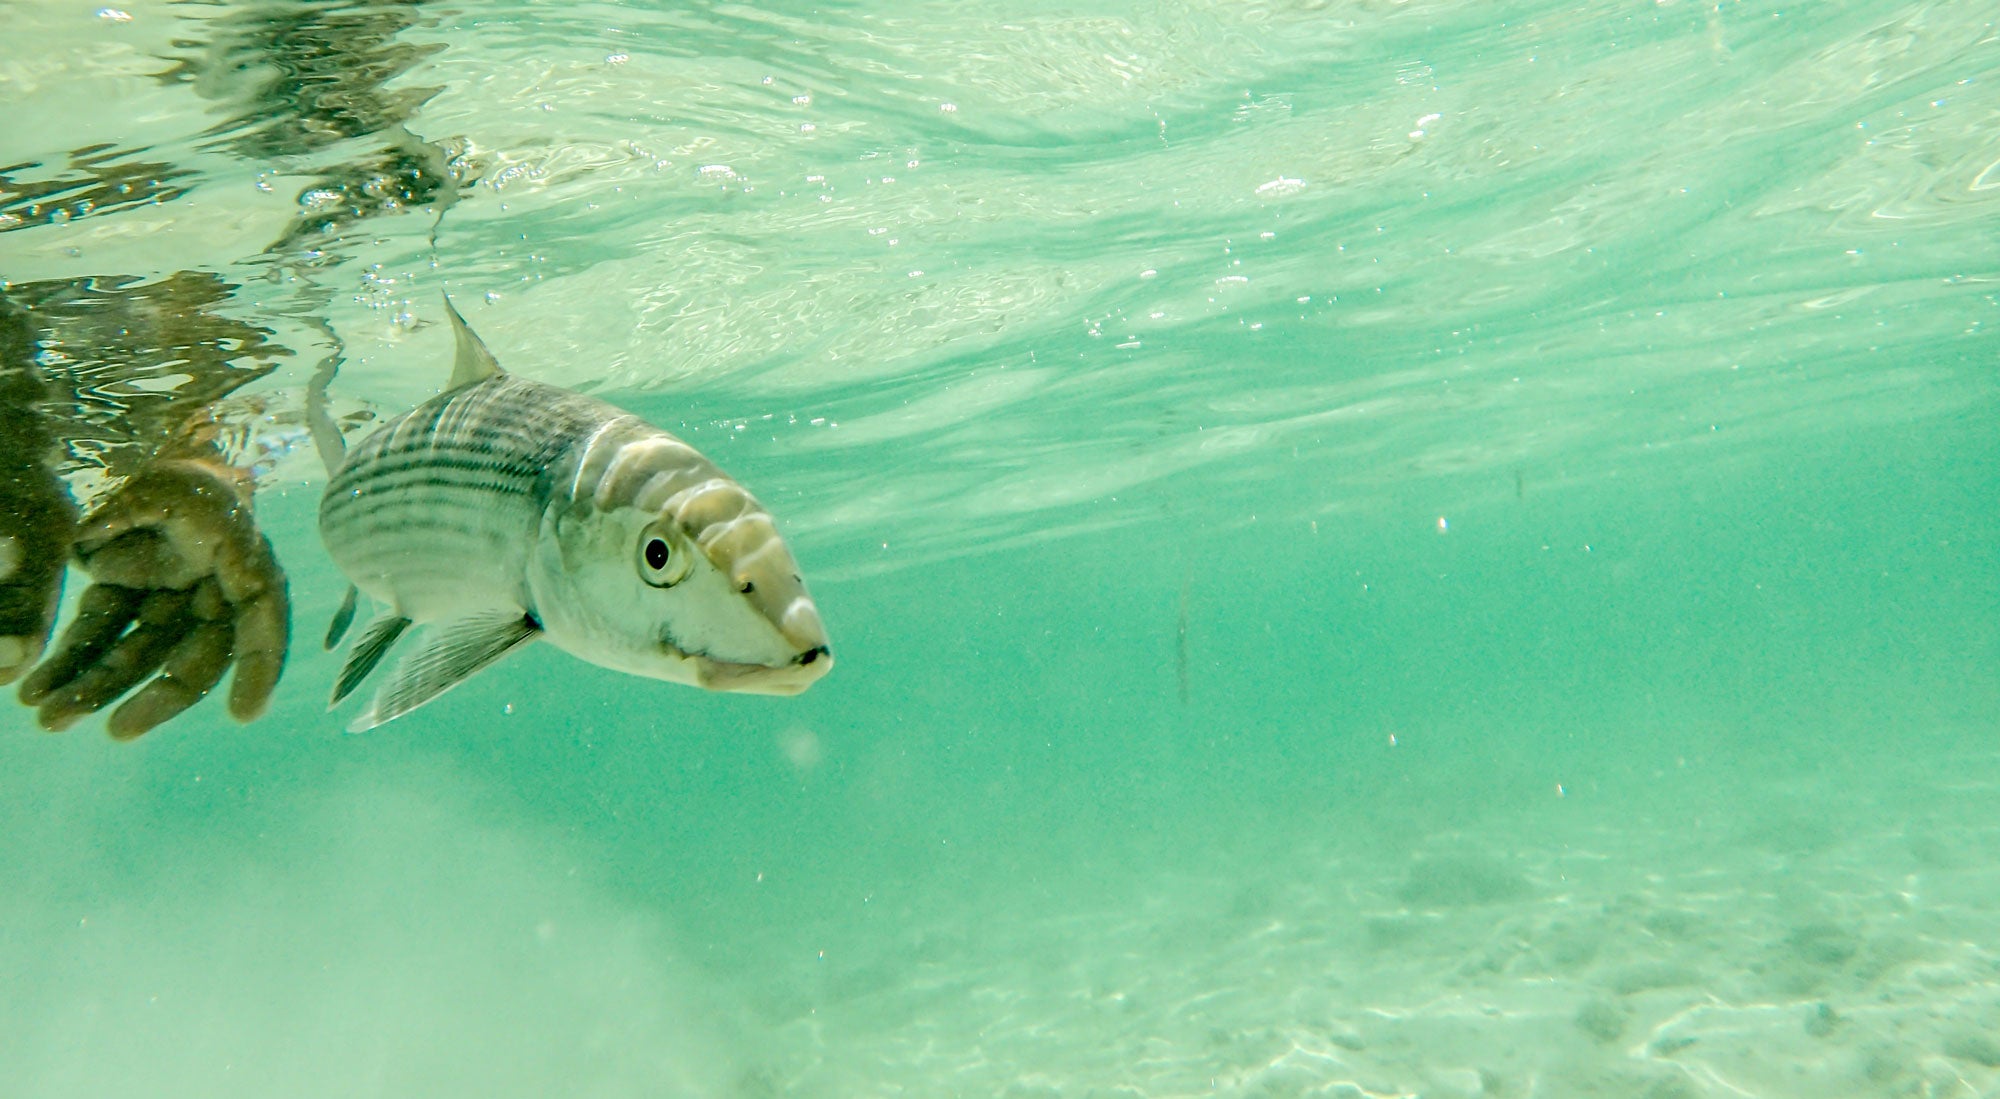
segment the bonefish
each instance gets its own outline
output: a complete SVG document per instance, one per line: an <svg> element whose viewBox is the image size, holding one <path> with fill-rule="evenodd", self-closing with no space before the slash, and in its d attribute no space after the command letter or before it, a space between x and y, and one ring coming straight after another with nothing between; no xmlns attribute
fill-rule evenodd
<svg viewBox="0 0 2000 1099"><path fill-rule="evenodd" d="M798 694L833 665L822 619L770 515L747 491L687 443L605 402L506 373L447 299L457 352L447 391L381 426L344 456L331 475L318 512L322 539L333 560L354 585L326 640L333 648L351 620L357 589L388 607L357 638L337 678L330 706L353 692L412 625L427 627L424 646L402 660L350 729L370 729L424 704L523 645L541 638L591 664L720 691Z"/></svg>

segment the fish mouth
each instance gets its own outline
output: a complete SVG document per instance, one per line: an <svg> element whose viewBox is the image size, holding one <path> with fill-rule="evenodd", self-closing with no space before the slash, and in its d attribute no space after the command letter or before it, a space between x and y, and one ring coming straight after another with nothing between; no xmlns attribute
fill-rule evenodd
<svg viewBox="0 0 2000 1099"><path fill-rule="evenodd" d="M832 669L833 659L829 648L823 643L800 653L787 663L780 665L727 661L702 653L683 650L671 640L662 641L662 647L694 671L694 685L713 691L788 696L799 694Z"/></svg>
<svg viewBox="0 0 2000 1099"><path fill-rule="evenodd" d="M696 670L698 684L708 690L789 696L801 693L831 669L833 660L829 650L822 645L801 654L788 664L779 666L724 661L695 654L689 657Z"/></svg>

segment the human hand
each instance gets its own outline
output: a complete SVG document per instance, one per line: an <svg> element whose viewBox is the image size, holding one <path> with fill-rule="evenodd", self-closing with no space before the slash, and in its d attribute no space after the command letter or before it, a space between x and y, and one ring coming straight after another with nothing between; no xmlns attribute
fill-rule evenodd
<svg viewBox="0 0 2000 1099"><path fill-rule="evenodd" d="M21 700L38 707L42 726L57 731L110 704L147 677L159 673L110 715L107 730L120 740L136 737L177 715L206 695L234 663L228 709L239 722L261 716L282 672L289 639L289 611L285 575L251 515L246 475L219 463L199 459L157 460L127 482L83 520L74 542L78 563L94 579L53 653L21 683Z"/></svg>
<svg viewBox="0 0 2000 1099"><path fill-rule="evenodd" d="M12 682L36 662L44 650L57 612L63 577L76 528L76 509L54 474L38 462L24 461L0 470L0 686Z"/></svg>

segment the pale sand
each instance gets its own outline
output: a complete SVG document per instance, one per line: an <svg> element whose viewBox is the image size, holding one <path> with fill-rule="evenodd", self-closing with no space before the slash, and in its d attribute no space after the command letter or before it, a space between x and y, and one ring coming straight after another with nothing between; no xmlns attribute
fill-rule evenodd
<svg viewBox="0 0 2000 1099"><path fill-rule="evenodd" d="M1760 777L1756 765L1720 769L1721 783L1662 779L1655 788L1443 811L1455 827L1426 825L1435 794L1357 804L1283 838L1269 821L1212 821L1215 839L1164 868L1106 844L1075 872L980 870L951 886L857 870L835 872L835 893L857 890L843 912L799 894L707 927L595 880L597 845L497 820L476 806L481 783L460 770L334 783L323 796L215 803L232 830L202 836L200 814L138 816L112 768L129 757L43 740L35 805L14 807L0 954L0 1059L18 1096L459 1096L918 1097L1423 1096L1427 1099L1990 1097L2000 1090L2000 765L1991 733L1959 736L1935 757L1913 749ZM137 827L158 836L105 856L90 836ZM1022 836L993 836L1004 869ZM686 892L668 872L662 897Z"/></svg>
<svg viewBox="0 0 2000 1099"><path fill-rule="evenodd" d="M1990 1096L2000 1093L2000 771L1988 757L1952 768L1917 759L1860 802L1848 782L1795 782L1707 807L1677 828L1646 812L1599 805L1594 824L1511 829L1502 822L1424 836L1407 850L1371 853L1357 836L1294 844L1287 860L1221 860L1208 871L1135 878L1122 896L1066 912L984 898L963 913L886 937L877 956L807 963L766 991L770 1008L813 1004L766 1035L763 1064L740 1082L746 1095L1173 1097L1177 1096L1672 1097Z"/></svg>

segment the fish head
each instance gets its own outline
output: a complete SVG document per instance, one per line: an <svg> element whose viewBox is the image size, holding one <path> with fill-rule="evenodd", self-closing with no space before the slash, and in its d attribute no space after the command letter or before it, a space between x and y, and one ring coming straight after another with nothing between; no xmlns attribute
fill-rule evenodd
<svg viewBox="0 0 2000 1099"><path fill-rule="evenodd" d="M825 628L793 558L770 517L744 489L719 473L656 504L584 500L547 519L529 570L531 596L548 640L585 660L625 672L723 691L785 695L798 694L824 675L833 664Z"/></svg>

